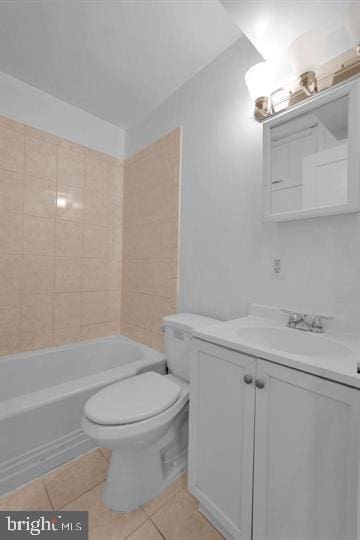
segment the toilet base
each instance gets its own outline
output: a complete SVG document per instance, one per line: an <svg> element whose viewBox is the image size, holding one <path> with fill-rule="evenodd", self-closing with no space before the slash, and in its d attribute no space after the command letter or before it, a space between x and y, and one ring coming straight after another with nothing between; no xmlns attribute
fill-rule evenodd
<svg viewBox="0 0 360 540"><path fill-rule="evenodd" d="M113 449L107 477L102 495L102 499L105 505L115 512L129 512L141 506L161 493L187 466L188 418L188 407L186 406L174 420L160 439L145 447L135 447L124 449Z"/></svg>

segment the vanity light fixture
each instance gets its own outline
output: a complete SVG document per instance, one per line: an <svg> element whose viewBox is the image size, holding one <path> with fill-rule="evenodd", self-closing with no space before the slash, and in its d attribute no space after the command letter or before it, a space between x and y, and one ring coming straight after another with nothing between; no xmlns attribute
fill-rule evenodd
<svg viewBox="0 0 360 540"><path fill-rule="evenodd" d="M247 72L245 76L245 81L252 99L255 103L254 115L258 120L262 120L271 114L271 103L270 96L273 86L274 76L274 72L269 62L263 61L252 66Z"/></svg>
<svg viewBox="0 0 360 540"><path fill-rule="evenodd" d="M290 45L289 50L290 59L294 73L298 76L298 84L308 97L318 92L318 86L316 74L320 66L323 49L324 39L322 34L320 32L310 31L301 35Z"/></svg>
<svg viewBox="0 0 360 540"><path fill-rule="evenodd" d="M289 100L290 96L288 91L282 87L275 90L271 93L271 103L272 111L273 113L277 113L281 111L286 109L289 105Z"/></svg>
<svg viewBox="0 0 360 540"><path fill-rule="evenodd" d="M357 56L360 58L360 2L356 1L349 5L349 7L346 14L346 18L345 25L348 33L350 37Z"/></svg>

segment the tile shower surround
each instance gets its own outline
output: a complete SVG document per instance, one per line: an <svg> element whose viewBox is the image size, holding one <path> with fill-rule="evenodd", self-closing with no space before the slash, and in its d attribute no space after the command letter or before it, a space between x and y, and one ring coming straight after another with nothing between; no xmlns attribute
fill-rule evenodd
<svg viewBox="0 0 360 540"><path fill-rule="evenodd" d="M122 333L155 349L163 350L163 336L160 331L163 316L177 311L179 197L181 130L179 127L126 160L125 169L124 194L123 243L122 310Z"/></svg>
<svg viewBox="0 0 360 540"><path fill-rule="evenodd" d="M175 130L126 160L125 175L123 161L0 116L0 355L121 333L157 349L162 349L161 320L163 315L176 311L178 268L179 182L180 170L180 129Z"/></svg>
<svg viewBox="0 0 360 540"><path fill-rule="evenodd" d="M123 161L81 146L0 116L0 355L120 333L121 297L122 214L123 192Z"/></svg>

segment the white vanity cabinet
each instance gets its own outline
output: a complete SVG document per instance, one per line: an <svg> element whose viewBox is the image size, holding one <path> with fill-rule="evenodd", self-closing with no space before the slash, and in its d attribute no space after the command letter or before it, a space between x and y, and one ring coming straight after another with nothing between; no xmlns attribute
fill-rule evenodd
<svg viewBox="0 0 360 540"><path fill-rule="evenodd" d="M241 540L359 540L359 453L360 391L356 389L264 360L256 359L198 339L193 339L190 414L189 488L200 503L200 508L226 538Z"/></svg>

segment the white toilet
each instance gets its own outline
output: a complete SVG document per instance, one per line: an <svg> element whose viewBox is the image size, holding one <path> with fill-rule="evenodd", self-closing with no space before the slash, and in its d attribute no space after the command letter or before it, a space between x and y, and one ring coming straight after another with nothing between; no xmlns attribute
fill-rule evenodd
<svg viewBox="0 0 360 540"><path fill-rule="evenodd" d="M100 391L90 398L85 406L82 426L84 431L98 446L113 450L107 478L102 495L103 502L114 511L130 511L140 506L157 495L187 467L189 381L190 377L190 353L191 333L193 329L217 323L215 319L192 314L176 314L163 318L165 334L165 351L169 374L163 375L153 372L147 372L116 383Z"/></svg>

